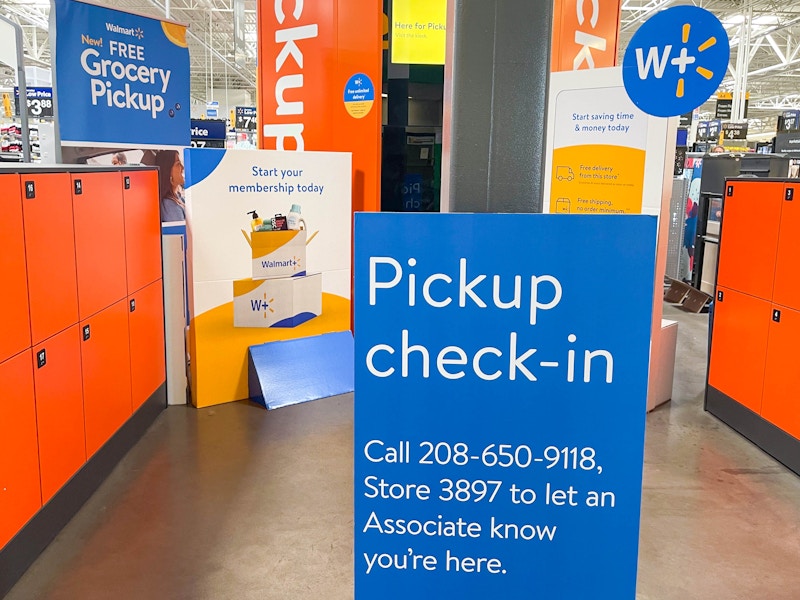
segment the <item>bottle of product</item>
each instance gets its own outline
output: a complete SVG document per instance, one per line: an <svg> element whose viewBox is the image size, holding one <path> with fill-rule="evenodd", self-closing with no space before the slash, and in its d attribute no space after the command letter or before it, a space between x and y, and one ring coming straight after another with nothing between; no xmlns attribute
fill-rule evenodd
<svg viewBox="0 0 800 600"><path fill-rule="evenodd" d="M261 226L263 224L263 220L259 217L256 211L251 211L246 214L252 215L251 228L253 232L257 231Z"/></svg>
<svg viewBox="0 0 800 600"><path fill-rule="evenodd" d="M301 216L301 209L299 204L293 204L287 218L288 225L288 229L293 230L298 230L306 228L305 223Z"/></svg>

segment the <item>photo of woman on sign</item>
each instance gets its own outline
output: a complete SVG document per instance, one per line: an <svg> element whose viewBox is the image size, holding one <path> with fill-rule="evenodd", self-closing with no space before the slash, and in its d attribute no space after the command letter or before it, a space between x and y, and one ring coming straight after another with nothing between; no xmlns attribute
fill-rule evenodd
<svg viewBox="0 0 800 600"><path fill-rule="evenodd" d="M159 189L161 222L185 221L183 189L184 181L184 169L178 150L162 150L156 155L155 163L159 170Z"/></svg>

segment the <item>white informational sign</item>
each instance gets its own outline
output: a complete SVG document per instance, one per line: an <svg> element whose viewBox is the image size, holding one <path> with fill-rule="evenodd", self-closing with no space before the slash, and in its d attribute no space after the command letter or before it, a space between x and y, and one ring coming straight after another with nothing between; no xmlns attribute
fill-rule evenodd
<svg viewBox="0 0 800 600"><path fill-rule="evenodd" d="M351 157L349 153L190 149L185 151L187 228L189 236L190 347L193 403L199 407L248 398L247 351L251 345L350 330L351 252Z"/></svg>
<svg viewBox="0 0 800 600"><path fill-rule="evenodd" d="M547 145L543 213L615 214L623 213L659 215L661 208L665 162L668 153L674 152L675 139L669 139L668 131L675 129L668 119L651 117L641 111L631 102L623 86L621 69L616 67L583 71L566 71L551 74L548 110Z"/></svg>
<svg viewBox="0 0 800 600"><path fill-rule="evenodd" d="M671 391L661 395L658 375L674 367L674 355L661 351L662 286L666 265L667 227L661 227L667 218L672 186L678 117L668 118L648 116L634 105L624 87L621 67L612 68L551 73L548 104L547 141L543 202L543 213L598 214L617 214L622 213L655 215L660 218L658 238L652 326L651 367L648 406L652 407L669 399Z"/></svg>

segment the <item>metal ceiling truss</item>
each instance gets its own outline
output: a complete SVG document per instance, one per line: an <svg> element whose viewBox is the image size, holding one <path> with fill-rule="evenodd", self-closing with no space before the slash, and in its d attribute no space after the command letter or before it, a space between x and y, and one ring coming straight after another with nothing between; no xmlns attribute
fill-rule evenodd
<svg viewBox="0 0 800 600"><path fill-rule="evenodd" d="M640 24L657 12L674 5L691 4L708 9L722 19L731 38L731 59L727 75L720 90L731 91L734 87L738 64L747 72L747 88L750 92L749 115L752 130L771 126L781 110L800 107L800 2L784 0L623 0L620 32L620 58ZM235 64L233 42L233 0L94 0L112 7L165 19L168 5L170 19L189 24L188 40L190 53L192 99L198 103L211 99L212 89L249 90L255 96L256 28L256 0L245 0L248 51L245 65L241 69ZM0 0L0 12L22 25L25 33L25 49L31 65L49 66L50 55L48 25L49 0ZM751 10L752 16L746 55L739 56L740 48L748 33L744 20ZM714 102L711 98L700 110L713 115Z"/></svg>

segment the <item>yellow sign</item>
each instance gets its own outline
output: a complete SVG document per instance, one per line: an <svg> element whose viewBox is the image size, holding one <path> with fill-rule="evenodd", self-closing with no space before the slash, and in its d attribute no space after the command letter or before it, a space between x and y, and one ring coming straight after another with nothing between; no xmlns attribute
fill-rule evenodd
<svg viewBox="0 0 800 600"><path fill-rule="evenodd" d="M446 19L447 7L446 0L392 0L391 62L398 64L444 64L446 39Z"/></svg>
<svg viewBox="0 0 800 600"><path fill-rule="evenodd" d="M601 214L642 213L643 180L645 153L642 149L613 145L586 145L554 149L550 213L586 213Z"/></svg>

